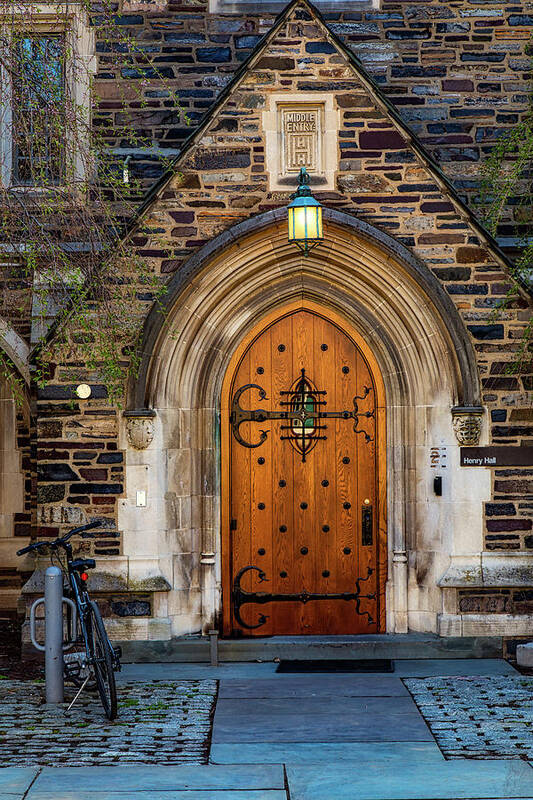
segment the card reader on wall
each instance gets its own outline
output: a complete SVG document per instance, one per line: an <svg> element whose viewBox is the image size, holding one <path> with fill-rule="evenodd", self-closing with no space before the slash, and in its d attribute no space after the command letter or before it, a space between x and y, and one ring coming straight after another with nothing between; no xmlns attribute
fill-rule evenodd
<svg viewBox="0 0 533 800"><path fill-rule="evenodd" d="M433 481L433 485L434 493L437 496L442 496L442 477L440 476L435 476Z"/></svg>

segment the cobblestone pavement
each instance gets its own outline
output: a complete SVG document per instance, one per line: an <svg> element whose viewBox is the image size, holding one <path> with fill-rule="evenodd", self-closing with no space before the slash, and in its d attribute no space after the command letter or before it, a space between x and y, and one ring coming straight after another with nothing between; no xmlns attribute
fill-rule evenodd
<svg viewBox="0 0 533 800"><path fill-rule="evenodd" d="M412 695L445 757L450 759L461 758L484 759L533 759L533 677L519 676L491 676L487 677L459 677L415 679L404 679L405 684Z"/></svg>
<svg viewBox="0 0 533 800"><path fill-rule="evenodd" d="M45 705L43 683L0 679L0 767L38 765L47 766L124 765L155 764L160 765L207 764L212 712L216 697L217 683L213 680L129 682L118 686L119 713L116 721L108 722L96 694L84 692L71 711L66 712L67 704L51 707ZM65 699L74 698L75 689L65 687Z"/></svg>

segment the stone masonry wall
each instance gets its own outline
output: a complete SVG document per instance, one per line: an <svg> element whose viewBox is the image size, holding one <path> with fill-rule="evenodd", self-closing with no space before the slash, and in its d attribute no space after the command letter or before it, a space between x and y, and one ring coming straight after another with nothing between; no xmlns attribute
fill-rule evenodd
<svg viewBox="0 0 533 800"><path fill-rule="evenodd" d="M64 533L67 529L91 520L99 520L102 526L97 539L84 542L83 550L99 555L119 555L114 522L117 498L123 491L123 454L117 450L117 410L108 406L104 386L92 385L92 399L72 401L75 386L67 383L39 388L37 404L38 427L37 471L38 537L55 537ZM61 381L62 374L60 367L55 379Z"/></svg>
<svg viewBox="0 0 533 800"><path fill-rule="evenodd" d="M533 15L529 3L478 2L383 2L379 9L353 9L323 14L329 26L355 53L471 205L479 201L480 167L500 137L522 118L529 105L530 58L525 53L533 28ZM273 14L207 14L207 3L178 2L134 3L128 1L118 22L140 43L141 53L124 57L106 41L97 42L99 61L96 89L102 100L95 120L107 131L107 141L119 158L132 155L131 170L148 187L160 172L158 152L176 154L181 144L208 111L219 94L276 19ZM519 208L511 204L499 230L503 244L512 245L515 235L513 221L521 221ZM140 152L127 141L130 125L152 140L153 146ZM311 42L299 55L298 66L304 66L320 57ZM163 85L146 66L142 47L150 54L165 80ZM187 119L177 111L171 92L175 91Z"/></svg>
<svg viewBox="0 0 533 800"><path fill-rule="evenodd" d="M505 273L435 180L364 88L352 68L306 11L296 11L257 65L234 92L177 169L176 175L132 239L136 248L164 281L204 244L218 234L253 215L288 204L289 192L268 192L262 113L270 93L285 91L295 98L304 90L332 94L340 117L336 189L316 194L323 203L350 213L391 234L428 265L455 303L470 334L477 357L493 443L533 444L532 360L516 374L506 371L520 350L520 337L532 311L523 298L495 318L492 311L510 287ZM427 5L384 3L382 10L330 16L329 22L364 59L365 63L461 190L473 200L478 192L479 165L497 135L525 110L528 61L523 55L524 34L531 22L522 6L453 3ZM91 400L71 402L73 387L68 383L69 365L58 365L51 386L41 390L38 399L38 535L51 536L86 519L102 518L105 527L97 540L82 545L99 556L121 553L116 527L117 500L124 490L123 455L119 448L118 409L108 407L104 387L94 386ZM126 24L137 27L149 46L159 47L170 78L175 79L193 124L197 123L273 19L267 17L207 16L200 5L192 11L170 2L165 15L131 15ZM533 469L495 470L493 498L486 506L486 548L496 550L532 550ZM132 109L160 147L175 148L190 129L182 125L171 101L159 96L157 85L145 75L148 110ZM117 75L111 56L100 49L100 93L106 96L98 113L115 124L120 112L117 86L142 78L142 67ZM157 173L157 154L152 152L132 162L149 183ZM109 130L109 143L125 154L128 145Z"/></svg>

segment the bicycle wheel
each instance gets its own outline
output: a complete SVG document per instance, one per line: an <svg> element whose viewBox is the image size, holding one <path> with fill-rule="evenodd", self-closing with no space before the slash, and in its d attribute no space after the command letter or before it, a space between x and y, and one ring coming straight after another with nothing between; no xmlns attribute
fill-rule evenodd
<svg viewBox="0 0 533 800"><path fill-rule="evenodd" d="M111 720L115 719L117 715L117 702L115 678L113 669L111 648L100 612L97 605L94 601L90 601L87 622L87 631L92 652L93 665L97 688L99 693L106 716Z"/></svg>

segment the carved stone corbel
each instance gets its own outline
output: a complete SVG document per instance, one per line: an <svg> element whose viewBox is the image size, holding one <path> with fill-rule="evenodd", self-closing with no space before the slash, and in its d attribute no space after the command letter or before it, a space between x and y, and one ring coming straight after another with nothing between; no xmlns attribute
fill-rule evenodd
<svg viewBox="0 0 533 800"><path fill-rule="evenodd" d="M156 415L155 411L151 409L140 409L136 410L123 411L123 416L127 419L126 429L128 444L135 449L142 450L146 449L151 443L154 437L154 423L153 419Z"/></svg>
<svg viewBox="0 0 533 800"><path fill-rule="evenodd" d="M452 415L452 422L455 435L458 442L461 446L475 446L479 444L480 437L481 433L484 410L483 406L456 406L451 409Z"/></svg>

